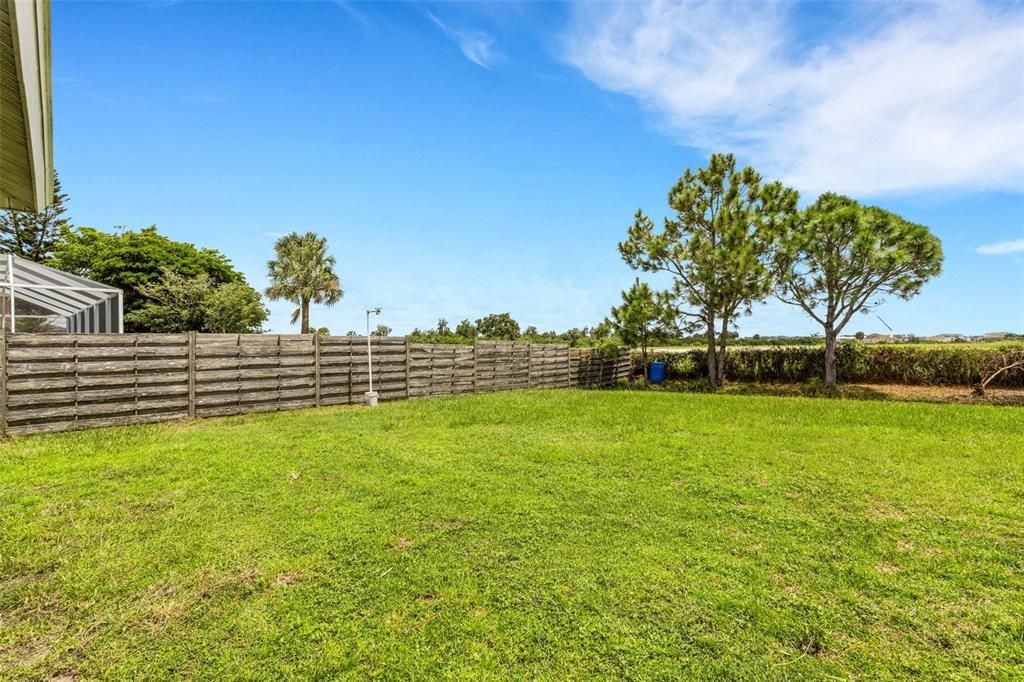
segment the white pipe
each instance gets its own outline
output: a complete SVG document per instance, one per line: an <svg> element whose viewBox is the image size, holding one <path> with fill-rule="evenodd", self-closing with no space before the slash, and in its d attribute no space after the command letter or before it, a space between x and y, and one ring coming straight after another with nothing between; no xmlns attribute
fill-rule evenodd
<svg viewBox="0 0 1024 682"><path fill-rule="evenodd" d="M9 253L8 256L8 278L10 289L11 313L10 317L11 323L11 331L13 334L16 330L15 305L15 292L13 268L14 268L14 260L13 255Z"/></svg>
<svg viewBox="0 0 1024 682"><path fill-rule="evenodd" d="M370 330L370 314L381 315L381 310L380 306L375 308L366 310L366 331L368 358L369 378L369 392L373 393L372 357L372 352Z"/></svg>
<svg viewBox="0 0 1024 682"><path fill-rule="evenodd" d="M369 382L369 392L373 393L372 357L372 353L369 323L371 311L367 309L366 320L367 346L368 356Z"/></svg>
<svg viewBox="0 0 1024 682"><path fill-rule="evenodd" d="M26 289L57 290L62 291L93 292L111 294L120 290L113 288L92 287L76 286L52 285L46 284L32 284L23 282L19 284L19 288Z"/></svg>

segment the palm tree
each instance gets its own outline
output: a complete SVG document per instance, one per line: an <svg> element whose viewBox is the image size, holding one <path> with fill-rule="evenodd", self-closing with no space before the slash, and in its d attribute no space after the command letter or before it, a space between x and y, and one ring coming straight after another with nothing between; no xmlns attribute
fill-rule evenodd
<svg viewBox="0 0 1024 682"><path fill-rule="evenodd" d="M280 237L274 244L276 258L268 262L268 275L271 282L265 293L272 300L288 300L298 305L291 318L292 325L301 318L301 333L309 333L309 307L311 302L330 306L338 302L344 295L338 276L334 273L335 259L327 253L327 239L311 232L300 235L296 231Z"/></svg>

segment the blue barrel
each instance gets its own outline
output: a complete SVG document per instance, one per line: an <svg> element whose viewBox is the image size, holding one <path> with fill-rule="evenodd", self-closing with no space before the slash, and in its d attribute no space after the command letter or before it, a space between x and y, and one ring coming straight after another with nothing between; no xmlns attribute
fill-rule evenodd
<svg viewBox="0 0 1024 682"><path fill-rule="evenodd" d="M659 384L664 382L666 377L666 363L659 361L650 362L649 371L649 379L652 383Z"/></svg>

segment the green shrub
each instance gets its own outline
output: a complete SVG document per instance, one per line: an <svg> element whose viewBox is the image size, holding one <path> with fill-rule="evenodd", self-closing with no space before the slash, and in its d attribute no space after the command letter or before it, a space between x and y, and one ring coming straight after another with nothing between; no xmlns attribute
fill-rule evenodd
<svg viewBox="0 0 1024 682"><path fill-rule="evenodd" d="M812 377L805 382L801 388L801 393L806 396L815 397L825 396L834 397L837 395L837 388L827 386L821 377Z"/></svg>
<svg viewBox="0 0 1024 682"><path fill-rule="evenodd" d="M980 382L1007 347L1001 344L990 347L956 345L940 346L867 345L860 343L841 343L837 349L838 375L840 382L866 382L929 385L970 385ZM725 378L736 381L785 382L806 382L823 376L823 347L797 347L745 348L729 349L726 360ZM707 352L701 348L679 353L663 353L654 358L666 362L669 378L687 380L706 376ZM1005 387L1024 387L1024 367L1001 374L991 385Z"/></svg>

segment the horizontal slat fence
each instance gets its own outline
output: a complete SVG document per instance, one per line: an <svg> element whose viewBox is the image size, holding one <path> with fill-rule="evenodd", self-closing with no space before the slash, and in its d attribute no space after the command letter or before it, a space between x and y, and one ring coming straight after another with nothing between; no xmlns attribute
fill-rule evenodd
<svg viewBox="0 0 1024 682"><path fill-rule="evenodd" d="M3 350L4 378L3 394L5 410L3 425L7 433L31 433L161 421L189 416L189 338L187 334L106 334L64 336L13 334L6 336Z"/></svg>
<svg viewBox="0 0 1024 682"><path fill-rule="evenodd" d="M570 372L575 386L593 388L607 387L630 378L632 371L631 359L626 355L615 358L607 357L591 349L569 349L571 368Z"/></svg>
<svg viewBox="0 0 1024 682"><path fill-rule="evenodd" d="M0 425L4 434L26 434L162 421L190 417L205 417L362 402L369 385L366 337L299 335L172 334L111 334L45 335L0 333ZM573 349L564 344L480 341L473 345L418 344L401 337L371 337L374 388L384 400L532 388L605 387L630 376L629 357L611 358L589 349Z"/></svg>

